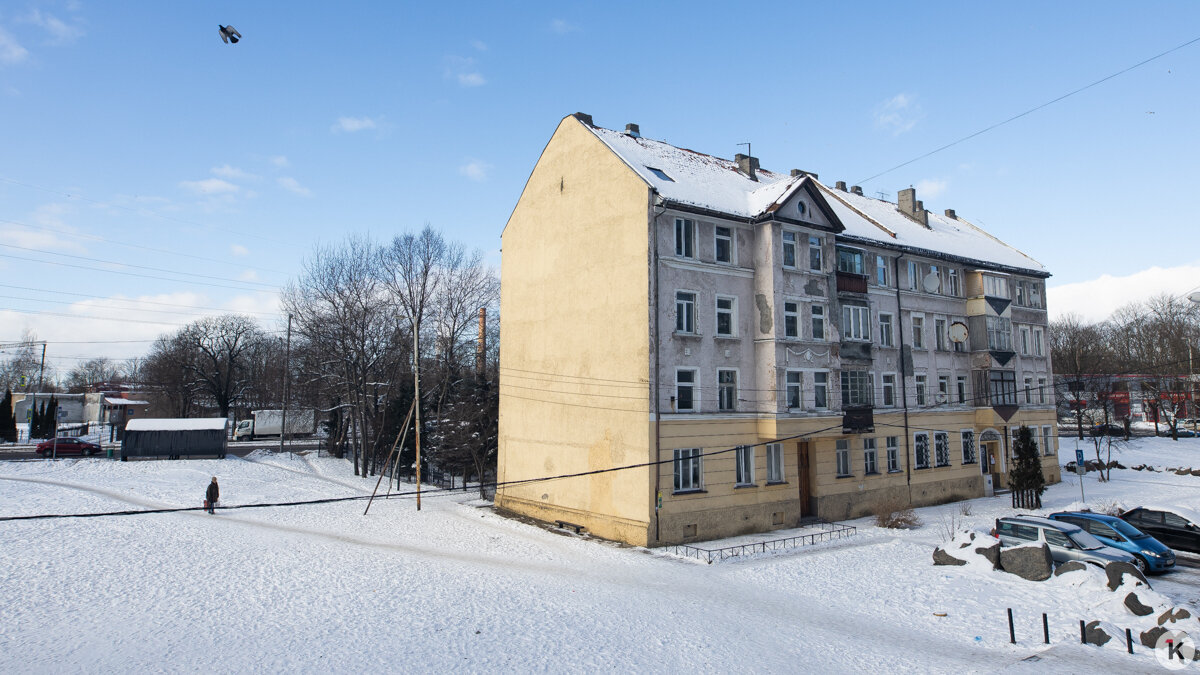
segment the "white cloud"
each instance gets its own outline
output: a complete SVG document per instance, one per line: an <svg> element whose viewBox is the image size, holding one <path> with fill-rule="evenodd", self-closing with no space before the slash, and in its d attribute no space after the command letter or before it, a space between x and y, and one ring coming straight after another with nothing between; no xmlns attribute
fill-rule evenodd
<svg viewBox="0 0 1200 675"><path fill-rule="evenodd" d="M486 180L491 167L491 165L477 159L470 159L467 163L459 167L458 171L462 175L472 180L479 182Z"/></svg>
<svg viewBox="0 0 1200 675"><path fill-rule="evenodd" d="M251 282L260 280L256 271L252 269L247 269L238 275L238 279L242 281L247 281Z"/></svg>
<svg viewBox="0 0 1200 675"><path fill-rule="evenodd" d="M446 59L445 74L447 78L454 79L463 87L474 87L486 84L486 80L476 68L476 62L474 58L468 57L451 56Z"/></svg>
<svg viewBox="0 0 1200 675"><path fill-rule="evenodd" d="M50 14L43 14L39 9L34 9L22 19L28 23L39 26L50 34L52 44L65 44L73 41L82 36L84 32L81 26L77 24L71 25Z"/></svg>
<svg viewBox="0 0 1200 675"><path fill-rule="evenodd" d="M2 28L0 28L0 64L13 64L18 63L26 59L28 55L28 50L18 43L14 37Z"/></svg>
<svg viewBox="0 0 1200 675"><path fill-rule="evenodd" d="M460 85L467 87L481 86L486 84L486 80L482 75L477 72L472 72L470 73L461 73L457 75L457 79Z"/></svg>
<svg viewBox="0 0 1200 675"><path fill-rule="evenodd" d="M343 132L352 133L364 130L376 129L377 124L374 119L367 117L340 117L331 128L332 132L339 133Z"/></svg>
<svg viewBox="0 0 1200 675"><path fill-rule="evenodd" d="M552 32L562 35L570 33L578 30L579 27L563 19L553 19L550 24L550 28Z"/></svg>
<svg viewBox="0 0 1200 675"><path fill-rule="evenodd" d="M231 254L235 256L247 256L250 252L248 248L240 244L235 244L230 245Z"/></svg>
<svg viewBox="0 0 1200 675"><path fill-rule="evenodd" d="M76 242L62 237L55 233L42 230L37 230L16 226L5 226L0 229L0 241L14 246L47 250L61 250L81 252L86 252L85 248Z"/></svg>
<svg viewBox="0 0 1200 675"><path fill-rule="evenodd" d="M923 200L936 198L944 193L948 186L947 180L933 179L922 179L915 186L918 197Z"/></svg>
<svg viewBox="0 0 1200 675"><path fill-rule="evenodd" d="M487 44L479 40L474 40L470 43L472 47L479 51L487 51L488 49Z"/></svg>
<svg viewBox="0 0 1200 675"><path fill-rule="evenodd" d="M295 194L303 196L310 196L310 190L300 185L300 184L295 178L289 177L281 177L276 180L279 186Z"/></svg>
<svg viewBox="0 0 1200 675"><path fill-rule="evenodd" d="M182 187L197 194L208 195L235 193L241 189L238 186L218 178L211 178L195 181L182 181L178 184Z"/></svg>
<svg viewBox="0 0 1200 675"><path fill-rule="evenodd" d="M259 178L257 176L227 164L219 167L215 167L211 169L211 173L221 178L233 180L254 180Z"/></svg>
<svg viewBox="0 0 1200 675"><path fill-rule="evenodd" d="M877 128L888 130L895 136L910 131L923 116L920 105L915 101L915 97L904 93L900 93L878 105L874 112L875 124Z"/></svg>
<svg viewBox="0 0 1200 675"><path fill-rule="evenodd" d="M278 156L273 156L268 159L273 165L277 167L284 168L289 166L289 161L287 157L282 155Z"/></svg>
<svg viewBox="0 0 1200 675"><path fill-rule="evenodd" d="M1200 285L1200 262L1173 267L1154 267L1124 276L1103 275L1093 280L1056 286L1047 286L1047 306L1052 319L1070 313L1076 314L1088 321L1101 321L1107 319L1114 310L1134 302L1142 302L1158 294L1167 293L1178 295L1190 292Z"/></svg>

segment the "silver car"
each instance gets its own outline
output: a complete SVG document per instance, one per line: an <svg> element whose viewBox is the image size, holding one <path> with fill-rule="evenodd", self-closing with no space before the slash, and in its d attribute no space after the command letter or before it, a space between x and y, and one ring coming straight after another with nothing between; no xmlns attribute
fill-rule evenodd
<svg viewBox="0 0 1200 675"><path fill-rule="evenodd" d="M1071 561L1078 561L1101 566L1117 561L1134 564L1133 556L1123 551L1105 545L1092 535L1075 525L1038 516L1020 515L996 519L995 533L1003 548L1033 543L1044 543L1048 545L1053 560L1056 565Z"/></svg>

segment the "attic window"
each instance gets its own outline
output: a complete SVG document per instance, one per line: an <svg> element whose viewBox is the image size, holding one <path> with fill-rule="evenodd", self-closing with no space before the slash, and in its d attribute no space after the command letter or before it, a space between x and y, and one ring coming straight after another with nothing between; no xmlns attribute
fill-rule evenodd
<svg viewBox="0 0 1200 675"><path fill-rule="evenodd" d="M805 202L801 201L797 201L796 206L797 210L800 215L805 215L807 210Z"/></svg>
<svg viewBox="0 0 1200 675"><path fill-rule="evenodd" d="M654 167L646 166L647 169L660 179L670 182L674 182L674 180L664 172L659 169Z"/></svg>

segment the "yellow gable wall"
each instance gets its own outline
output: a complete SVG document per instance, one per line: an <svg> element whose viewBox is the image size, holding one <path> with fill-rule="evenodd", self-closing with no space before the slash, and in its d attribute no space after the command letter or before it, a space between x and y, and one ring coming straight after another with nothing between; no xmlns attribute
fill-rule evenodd
<svg viewBox="0 0 1200 675"><path fill-rule="evenodd" d="M649 391L648 226L650 189L576 118L565 117L544 150L502 235L502 262L498 479L502 483L644 463L650 459ZM644 540L652 509L649 467L570 479L560 479L499 488L497 506L547 520L561 519L584 526L597 535L626 540Z"/></svg>

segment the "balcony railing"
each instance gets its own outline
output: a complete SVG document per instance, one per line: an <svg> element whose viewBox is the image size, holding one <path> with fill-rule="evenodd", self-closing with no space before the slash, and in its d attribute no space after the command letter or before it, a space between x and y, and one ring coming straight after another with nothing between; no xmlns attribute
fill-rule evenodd
<svg viewBox="0 0 1200 675"><path fill-rule="evenodd" d="M866 294L868 291L868 277L864 275L847 272L837 271L837 291L840 293L855 293Z"/></svg>

